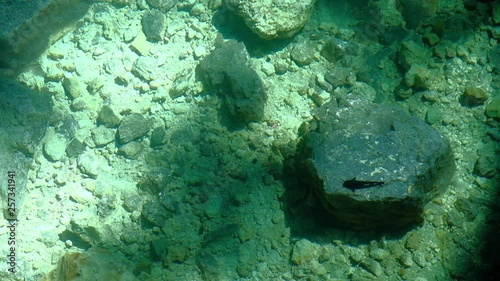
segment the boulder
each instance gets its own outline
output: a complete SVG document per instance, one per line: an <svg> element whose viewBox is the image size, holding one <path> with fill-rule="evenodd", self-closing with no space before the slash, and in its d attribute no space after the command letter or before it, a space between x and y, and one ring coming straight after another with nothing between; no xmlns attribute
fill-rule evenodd
<svg viewBox="0 0 500 281"><path fill-rule="evenodd" d="M264 109L264 104L267 98L267 94L262 80L250 63L249 59L249 55L243 43L232 40L227 40L217 44L215 49L198 65L197 70L198 74L210 91L218 94L224 101L225 107L231 116L235 119L244 122L257 121L261 119Z"/></svg>
<svg viewBox="0 0 500 281"><path fill-rule="evenodd" d="M334 101L321 107L322 116L317 130L308 132L303 139L299 156L300 169L304 169L305 181L312 186L326 210L339 220L359 228L376 228L399 227L421 221L421 214L424 206L429 200L443 191L454 170L454 159L450 145L447 139L423 121L410 115L398 107L393 106L359 102L343 107L338 107Z"/></svg>
<svg viewBox="0 0 500 281"><path fill-rule="evenodd" d="M260 37L264 39L289 38L296 34L305 24L309 19L316 0L306 0L302 1L286 0L264 1L253 1L225 0L226 7L227 7L242 18L247 26L256 34Z"/></svg>

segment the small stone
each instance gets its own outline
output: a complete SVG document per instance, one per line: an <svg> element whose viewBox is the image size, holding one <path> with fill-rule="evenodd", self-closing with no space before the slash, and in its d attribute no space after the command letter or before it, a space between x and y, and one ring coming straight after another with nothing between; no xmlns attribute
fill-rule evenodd
<svg viewBox="0 0 500 281"><path fill-rule="evenodd" d="M146 37L143 32L139 32L137 36L135 38L130 45L130 48L138 54L142 56L147 56L152 45L148 42Z"/></svg>
<svg viewBox="0 0 500 281"><path fill-rule="evenodd" d="M167 137L166 131L165 129L161 127L158 127L153 130L151 135L150 146L153 147L161 146L167 142L167 140L166 135Z"/></svg>
<svg viewBox="0 0 500 281"><path fill-rule="evenodd" d="M44 154L48 160L54 162L58 161L64 156L66 148L66 141L64 137L60 135L56 134L53 134L47 139L44 145Z"/></svg>
<svg viewBox="0 0 500 281"><path fill-rule="evenodd" d="M381 265L376 261L368 257L365 257L361 263L362 266L369 272L378 277L382 275L384 271Z"/></svg>
<svg viewBox="0 0 500 281"><path fill-rule="evenodd" d="M295 264L299 265L307 263L312 260L313 260L317 253L316 248L315 250L315 245L309 241L305 239L301 239L294 244L292 255L292 260Z"/></svg>
<svg viewBox="0 0 500 281"><path fill-rule="evenodd" d="M70 107L73 111L78 112L76 111L81 111L85 110L89 108L89 105L86 98L84 97L79 97L75 99L74 99L71 104Z"/></svg>
<svg viewBox="0 0 500 281"><path fill-rule="evenodd" d="M124 145L118 149L118 155L124 156L125 158L132 159L137 159L140 154L143 150L144 149L144 145L139 142L133 141Z"/></svg>
<svg viewBox="0 0 500 281"><path fill-rule="evenodd" d="M428 124L432 125L433 124L440 123L442 118L442 115L440 110L434 107L429 107L426 113L425 120Z"/></svg>
<svg viewBox="0 0 500 281"><path fill-rule="evenodd" d="M485 112L486 115L491 118L500 119L500 96L494 98L486 105Z"/></svg>
<svg viewBox="0 0 500 281"><path fill-rule="evenodd" d="M478 87L466 87L460 99L460 103L464 106L478 106L484 104L484 103L488 98L489 97L487 93L482 89Z"/></svg>
<svg viewBox="0 0 500 281"><path fill-rule="evenodd" d="M142 30L147 39L152 42L157 42L162 40L166 29L166 19L164 14L157 10L151 10L145 12L142 18L141 24L142 26Z"/></svg>
<svg viewBox="0 0 500 281"><path fill-rule="evenodd" d="M273 64L269 62L264 62L261 68L261 69L266 75L267 76L271 76L275 74L275 68Z"/></svg>
<svg viewBox="0 0 500 281"><path fill-rule="evenodd" d="M405 253L401 256L400 257L400 261L403 266L407 267L411 267L413 265L413 261L411 253Z"/></svg>
<svg viewBox="0 0 500 281"><path fill-rule="evenodd" d="M157 60L151 57L139 57L134 63L132 67L132 73L138 77L148 81L155 80L153 79L157 78L156 71L158 66L157 64Z"/></svg>
<svg viewBox="0 0 500 281"><path fill-rule="evenodd" d="M78 157L77 162L77 166L82 173L87 176L91 178L97 178L98 174L98 168L97 162L98 160L96 156L92 154L83 154Z"/></svg>
<svg viewBox="0 0 500 281"><path fill-rule="evenodd" d="M118 129L118 134L120 142L123 144L127 143L131 141L139 138L143 136L148 132L150 127L149 122L142 114L134 113L123 118Z"/></svg>
<svg viewBox="0 0 500 281"><path fill-rule="evenodd" d="M315 48L316 46L311 41L307 40L303 40L297 43L296 43L291 52L291 57L297 64L302 65L307 65L314 61L315 55Z"/></svg>
<svg viewBox="0 0 500 281"><path fill-rule="evenodd" d="M109 129L104 126L97 126L99 127L93 129L91 133L94 144L98 147L102 147L107 145L115 140L115 133L113 129Z"/></svg>
<svg viewBox="0 0 500 281"><path fill-rule="evenodd" d="M203 46L198 46L194 48L194 57L197 59L202 57L206 55L206 48Z"/></svg>
<svg viewBox="0 0 500 281"><path fill-rule="evenodd" d="M378 248L374 250L370 253L371 257L375 259L376 260L381 261L388 257L390 253L386 250L379 248Z"/></svg>
<svg viewBox="0 0 500 281"><path fill-rule="evenodd" d="M166 13L172 9L177 3L177 0L146 0L147 4L153 8L155 8L159 10L164 13Z"/></svg>
<svg viewBox="0 0 500 281"><path fill-rule="evenodd" d="M70 78L65 78L63 81L63 85L66 95L72 99L76 99L77 98L83 94L87 93L86 86L79 78L75 77L68 77Z"/></svg>
<svg viewBox="0 0 500 281"><path fill-rule="evenodd" d="M428 33L423 36L423 41L431 46L433 46L437 44L440 40L438 36L436 34L432 33Z"/></svg>
<svg viewBox="0 0 500 281"><path fill-rule="evenodd" d="M489 178L494 176L495 174L495 167L497 167L498 166L495 160L495 156L493 155L482 155L476 162L474 168L474 172L478 175L480 176Z"/></svg>
<svg viewBox="0 0 500 281"><path fill-rule="evenodd" d="M120 124L120 119L109 106L105 105L104 105L99 112L98 117L97 119L98 123L104 124L106 127L111 128L116 127Z"/></svg>
<svg viewBox="0 0 500 281"><path fill-rule="evenodd" d="M75 202L82 204L85 204L92 200L94 198L91 192L86 190L82 188L74 188L76 189L72 189L72 193L70 195L70 199L74 201Z"/></svg>
<svg viewBox="0 0 500 281"><path fill-rule="evenodd" d="M83 142L76 138L73 138L69 143L66 149L66 152L67 156L71 158L76 157L81 154L85 150L86 146Z"/></svg>
<svg viewBox="0 0 500 281"><path fill-rule="evenodd" d="M416 64L414 66L413 64L405 75L405 83L408 87L427 88L428 88L427 81L430 77L431 75L429 71L425 66Z"/></svg>
<svg viewBox="0 0 500 281"><path fill-rule="evenodd" d="M437 101L439 97L439 93L436 91L426 91L422 93L422 97L426 100L431 102L435 102Z"/></svg>

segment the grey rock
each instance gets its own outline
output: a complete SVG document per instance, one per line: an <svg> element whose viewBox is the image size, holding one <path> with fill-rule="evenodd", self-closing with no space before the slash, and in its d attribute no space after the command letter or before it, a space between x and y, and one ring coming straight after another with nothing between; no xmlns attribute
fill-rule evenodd
<svg viewBox="0 0 500 281"><path fill-rule="evenodd" d="M308 20L316 0L294 1L285 0L265 1L252 1L226 0L224 5L241 17L247 26L256 34L262 38L266 39L287 38L291 37L297 33L305 24Z"/></svg>
<svg viewBox="0 0 500 281"><path fill-rule="evenodd" d="M166 131L165 129L161 127L158 127L153 130L151 135L150 146L153 147L161 146L167 142L167 136Z"/></svg>
<svg viewBox="0 0 500 281"><path fill-rule="evenodd" d="M66 151L67 156L71 158L77 157L85 151L86 146L83 142L76 138L73 138L69 143L67 146Z"/></svg>
<svg viewBox="0 0 500 281"><path fill-rule="evenodd" d="M35 1L2 1L0 7L0 18L2 18L2 24L0 24L0 65L5 68L21 69L37 59L42 52L52 43L51 41L62 28L76 22L84 16L93 1L68 1L46 0L39 0Z"/></svg>
<svg viewBox="0 0 500 281"><path fill-rule="evenodd" d="M118 150L118 155L124 156L125 157L129 159L137 159L140 154L144 149L144 145L139 142L133 141L121 146Z"/></svg>
<svg viewBox="0 0 500 281"><path fill-rule="evenodd" d="M434 124L441 122L442 118L442 114L440 110L438 108L434 107L429 107L426 113L425 120L427 123L431 125Z"/></svg>
<svg viewBox="0 0 500 281"><path fill-rule="evenodd" d="M71 104L70 107L73 111L82 111L88 109L89 109L89 107L88 100L84 97L79 97L75 99L74 99Z"/></svg>
<svg viewBox="0 0 500 281"><path fill-rule="evenodd" d="M155 260L161 260L167 253L167 251L168 239L164 238L162 238L155 240L151 241L152 257Z"/></svg>
<svg viewBox="0 0 500 281"><path fill-rule="evenodd" d="M95 128L91 131L92 139L97 147L102 147L107 145L115 140L115 131L112 129L107 128L104 126L99 126Z"/></svg>
<svg viewBox="0 0 500 281"><path fill-rule="evenodd" d="M146 0L147 4L151 7L159 10L164 13L165 13L171 10L177 4L177 0Z"/></svg>
<svg viewBox="0 0 500 281"><path fill-rule="evenodd" d="M156 78L157 62L156 60L150 57L139 57L134 63L132 67L132 73L138 77L143 79L147 81L150 81Z"/></svg>
<svg viewBox="0 0 500 281"><path fill-rule="evenodd" d="M63 81L63 85L66 95L72 99L76 99L77 98L81 95L87 93L86 86L81 80L76 77L71 77L69 78L65 78Z"/></svg>
<svg viewBox="0 0 500 281"><path fill-rule="evenodd" d="M368 271L374 275L378 277L383 274L384 271L380 263L368 257L365 257L361 263L362 266Z"/></svg>
<svg viewBox="0 0 500 281"><path fill-rule="evenodd" d="M342 86L348 84L348 80L351 75L353 71L351 69L337 66L325 73L324 79L334 87L334 88Z"/></svg>
<svg viewBox="0 0 500 281"><path fill-rule="evenodd" d="M349 42L335 38L334 38L327 41L324 45L321 50L321 55L329 61L332 62L336 62L349 55L353 56L358 54L358 46L351 42Z"/></svg>
<svg viewBox="0 0 500 281"><path fill-rule="evenodd" d="M81 154L77 159L77 166L81 173L91 178L97 178L98 174L98 165L96 164L98 160L96 156L92 154Z"/></svg>
<svg viewBox="0 0 500 281"><path fill-rule="evenodd" d="M316 46L313 41L306 40L302 40L297 43L294 46L291 52L291 58L298 64L304 66L302 65L307 65L314 61L315 58Z"/></svg>
<svg viewBox="0 0 500 281"><path fill-rule="evenodd" d="M67 143L66 139L62 136L57 134L54 134L47 138L47 139L45 143L44 142L43 150L45 157L50 161L54 162L58 161L64 156L66 148Z"/></svg>
<svg viewBox="0 0 500 281"><path fill-rule="evenodd" d="M500 162L496 160L494 155L483 155L478 158L478 159L475 164L474 168L474 172L478 175L489 178L493 177L495 174L495 167L498 167L498 162Z"/></svg>
<svg viewBox="0 0 500 281"><path fill-rule="evenodd" d="M448 140L421 120L408 114L401 109L392 106L369 103L358 103L354 106L338 108L335 101L321 107L318 115L321 120L317 130L307 133L303 141L300 157L300 168L305 170L305 181L311 185L327 210L338 219L359 228L398 227L421 221L421 214L424 204L444 190L454 170L454 158ZM371 181L379 183L363 187L361 181Z"/></svg>
<svg viewBox="0 0 500 281"><path fill-rule="evenodd" d="M267 98L267 94L262 81L258 74L250 65L248 52L243 44L234 40L228 40L217 45L216 49L209 54L198 66L197 70L202 79L209 90L220 95L224 101L226 109L235 120L241 122L259 121L263 114L264 104Z"/></svg>
<svg viewBox="0 0 500 281"><path fill-rule="evenodd" d="M103 124L107 127L110 128L118 127L119 123L120 123L120 119L109 106L105 105L104 105L99 112L98 117L97 119L98 123Z"/></svg>
<svg viewBox="0 0 500 281"><path fill-rule="evenodd" d="M29 167L33 161L32 157L45 133L53 111L49 96L41 94L14 80L0 78L0 132L0 168L3 172L0 173L0 179L6 186L0 190L0 198L2 202L7 202L7 171L14 171L16 184L16 208L22 208L23 199L26 190L27 174ZM4 209L4 218L10 218L10 216ZM3 204L2 209L6 208L7 204Z"/></svg>
<svg viewBox="0 0 500 281"><path fill-rule="evenodd" d="M118 134L120 143L124 144L141 137L148 133L150 128L150 122L140 114L135 113L124 117L121 121L120 125L118 128Z"/></svg>
<svg viewBox="0 0 500 281"><path fill-rule="evenodd" d="M152 42L157 42L162 40L165 32L166 26L166 19L164 14L157 10L151 10L145 12L142 18L141 24L143 32L147 39Z"/></svg>
<svg viewBox="0 0 500 281"><path fill-rule="evenodd" d="M144 204L141 215L147 222L152 224L158 226L162 227L165 224L166 220L172 216L172 214L167 211L162 205L161 202L157 201L151 201L153 202L148 202Z"/></svg>

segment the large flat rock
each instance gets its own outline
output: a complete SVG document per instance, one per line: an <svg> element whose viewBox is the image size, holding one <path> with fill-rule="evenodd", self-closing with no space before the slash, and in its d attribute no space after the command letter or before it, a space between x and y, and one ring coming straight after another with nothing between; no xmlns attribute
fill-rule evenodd
<svg viewBox="0 0 500 281"><path fill-rule="evenodd" d="M301 154L303 166L307 171L307 178L328 211L340 220L362 228L401 226L421 221L421 213L425 204L432 198L442 192L454 170L454 160L451 148L447 139L423 121L410 115L401 109L393 106L369 103L339 108L329 108L319 124L319 129L308 133L305 137Z"/></svg>

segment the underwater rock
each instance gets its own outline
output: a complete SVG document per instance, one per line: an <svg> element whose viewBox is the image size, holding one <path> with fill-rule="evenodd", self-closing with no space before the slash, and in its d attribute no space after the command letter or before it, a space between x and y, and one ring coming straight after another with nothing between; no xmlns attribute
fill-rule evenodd
<svg viewBox="0 0 500 281"><path fill-rule="evenodd" d="M33 61L55 41L60 38L57 33L72 23L75 23L85 15L94 0L67 0L63 1L55 0L39 0L37 1L2 1L0 8L0 16L2 19L2 24L0 24L0 68L6 68L21 69Z"/></svg>
<svg viewBox="0 0 500 281"><path fill-rule="evenodd" d="M313 62L315 58L316 46L316 44L310 40L304 39L295 44L290 53L292 60L296 62L298 64L304 66L302 65L307 65Z"/></svg>
<svg viewBox="0 0 500 281"><path fill-rule="evenodd" d="M11 171L15 172L14 178L16 185L16 207L21 209L29 167L33 161L33 156L41 140L44 136L52 114L52 105L48 96L32 90L24 85L14 80L6 79L1 78L0 81L0 130L2 133L0 136L0 168L2 171L0 174L0 180L6 185L0 192L1 202L7 202L7 194L8 190L7 186L8 178L7 171ZM4 211L4 218L9 217ZM2 207L6 209L6 204Z"/></svg>
<svg viewBox="0 0 500 281"><path fill-rule="evenodd" d="M494 97L496 98L491 99L489 103L486 105L485 112L486 116L499 120L500 120L500 97Z"/></svg>
<svg viewBox="0 0 500 281"><path fill-rule="evenodd" d="M85 143L80 140L76 138L73 138L69 143L66 149L66 153L68 157L73 158L78 156L84 152L86 147Z"/></svg>
<svg viewBox="0 0 500 281"><path fill-rule="evenodd" d="M52 162L56 162L58 161L64 156L66 148L67 142L65 138L61 135L57 134L51 134L46 140L44 144L43 151L45 156L48 160Z"/></svg>
<svg viewBox="0 0 500 281"><path fill-rule="evenodd" d="M177 4L177 0L146 0L147 4L151 7L159 10L164 13L165 13L171 10Z"/></svg>
<svg viewBox="0 0 500 281"><path fill-rule="evenodd" d="M435 16L439 0L421 0L417 1L413 0L398 0L400 10L406 22L406 27L413 29L419 27L421 23Z"/></svg>
<svg viewBox="0 0 500 281"><path fill-rule="evenodd" d="M122 146L118 149L117 154L129 159L137 159L140 154L144 149L144 145L140 142L132 141Z"/></svg>
<svg viewBox="0 0 500 281"><path fill-rule="evenodd" d="M98 117L97 119L98 123L104 124L106 127L111 128L117 127L120 123L120 118L114 113L113 109L106 105L104 105L99 112Z"/></svg>
<svg viewBox="0 0 500 281"><path fill-rule="evenodd" d="M293 0L257 1L226 0L225 3L227 7L241 17L249 28L257 35L264 39L289 38L296 34L305 24L309 19L316 0L293 1Z"/></svg>
<svg viewBox="0 0 500 281"><path fill-rule="evenodd" d="M299 158L300 168L305 170L304 180L311 185L327 210L341 221L359 228L398 227L421 221L421 214L425 203L443 191L454 170L454 159L450 145L447 139L420 119L411 116L398 107L369 103L353 103L356 106L338 107L335 102L331 102L323 107L324 115L319 122L317 131L308 132L303 140Z"/></svg>
<svg viewBox="0 0 500 281"><path fill-rule="evenodd" d="M103 147L112 142L115 140L115 133L113 129L106 128L106 127L102 125L92 129L91 132L92 139L94 143L97 147Z"/></svg>
<svg viewBox="0 0 500 281"><path fill-rule="evenodd" d="M120 126L118 128L117 133L121 144L124 144L141 137L148 133L150 128L150 124L148 120L142 115L138 113L134 113L125 117L121 120Z"/></svg>
<svg viewBox="0 0 500 281"><path fill-rule="evenodd" d="M132 281L138 279L132 274L133 265L121 252L112 252L106 249L98 248L92 248L82 253L76 252L70 253L66 253L59 261L56 269L42 279L44 281L52 281L65 280L69 281L84 280Z"/></svg>
<svg viewBox="0 0 500 281"><path fill-rule="evenodd" d="M147 39L152 42L157 42L162 40L166 29L166 17L160 11L156 10L152 10L150 11L146 11L143 16L141 23L143 32Z"/></svg>
<svg viewBox="0 0 500 281"><path fill-rule="evenodd" d="M236 119L243 122L257 121L261 119L264 109L264 104L267 98L267 94L263 82L257 72L252 67L249 60L249 55L243 43L232 40L228 40L218 44L214 50L198 65L197 70L198 74L210 91L217 93L224 101L226 108L231 116Z"/></svg>

